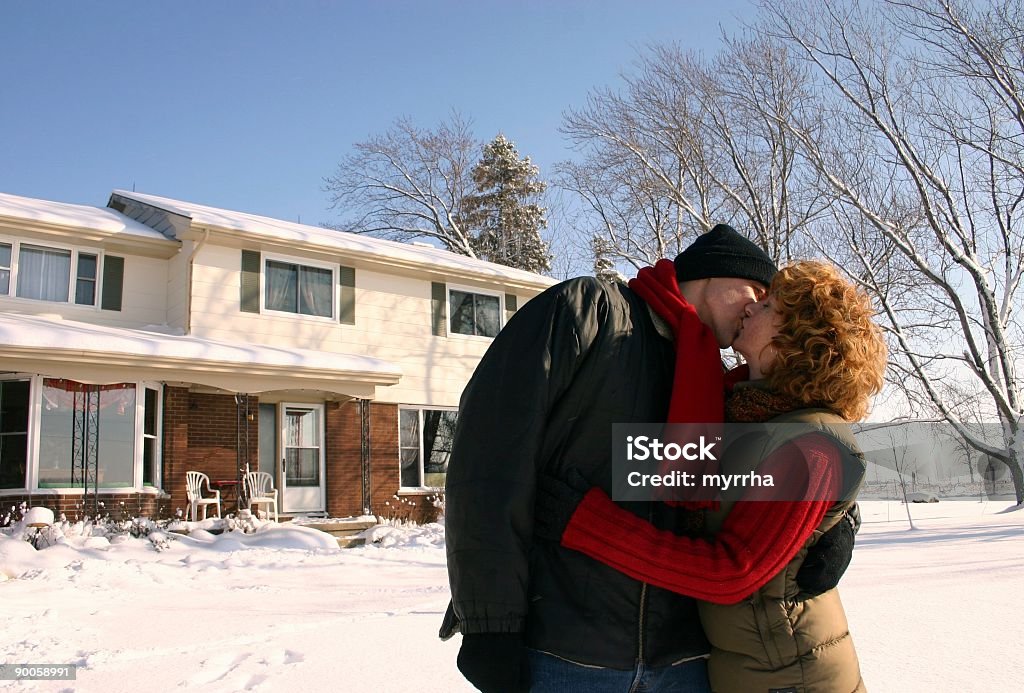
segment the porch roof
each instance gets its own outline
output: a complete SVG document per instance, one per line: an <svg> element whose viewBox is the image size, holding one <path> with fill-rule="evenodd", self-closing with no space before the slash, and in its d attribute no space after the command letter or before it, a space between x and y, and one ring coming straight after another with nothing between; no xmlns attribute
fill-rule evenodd
<svg viewBox="0 0 1024 693"><path fill-rule="evenodd" d="M358 355L276 347L244 342L230 343L197 337L172 334L167 326L150 326L145 329L132 329L92 324L63 319L59 316L0 312L0 370L34 373L92 383L108 383L129 380L153 380L197 384L240 393L255 393L276 390L318 390L356 397L373 398L376 386L397 385L402 375L399 366L379 359Z"/></svg>

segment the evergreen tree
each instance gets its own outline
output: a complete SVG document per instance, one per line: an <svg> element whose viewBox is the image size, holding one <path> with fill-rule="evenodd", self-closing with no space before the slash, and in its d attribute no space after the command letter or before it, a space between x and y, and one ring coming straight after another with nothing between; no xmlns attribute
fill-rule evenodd
<svg viewBox="0 0 1024 693"><path fill-rule="evenodd" d="M547 185L539 179L539 169L531 163L529 157L520 159L514 144L500 134L483 148L482 157L471 173L476 192L466 197L464 222L475 234L472 243L478 257L500 264L538 273L550 271L550 256L547 245L540 237L540 230L546 227L545 209L538 202Z"/></svg>
<svg viewBox="0 0 1024 693"><path fill-rule="evenodd" d="M615 268L614 262L608 256L612 249L610 242L606 239L596 235L591 238L591 247L594 258L594 275L599 279L610 282L624 282L624 278Z"/></svg>

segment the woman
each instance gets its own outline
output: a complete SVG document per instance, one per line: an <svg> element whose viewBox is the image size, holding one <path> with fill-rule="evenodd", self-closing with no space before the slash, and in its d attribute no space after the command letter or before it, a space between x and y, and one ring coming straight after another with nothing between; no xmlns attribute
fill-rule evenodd
<svg viewBox="0 0 1024 693"><path fill-rule="evenodd" d="M872 317L870 301L826 263L799 261L780 271L771 284L767 298L749 306L733 348L743 356L747 364L726 376L725 421L736 423L797 423L800 427L762 426L739 442L726 441L719 472L729 474L757 473L786 479L777 491L758 489L757 495L740 488L741 498L725 493L718 508L700 510L706 534L700 537L681 537L660 530L615 504L598 488L588 490L561 535L561 545L580 551L644 582L696 597L711 649L708 670L714 692L825 691L847 693L864 689L842 606L834 589L810 599L801 599L795 578L809 547L826 531L845 518L863 478L863 461L845 424L864 417L870 397L880 390L885 366L885 345ZM691 327L676 329L677 344L696 339ZM795 482L804 491L796 499L790 494Z"/></svg>

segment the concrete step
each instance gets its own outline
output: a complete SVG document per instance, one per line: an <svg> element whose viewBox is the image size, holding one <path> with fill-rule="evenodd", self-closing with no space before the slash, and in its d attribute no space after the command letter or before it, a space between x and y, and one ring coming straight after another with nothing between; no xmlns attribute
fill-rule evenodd
<svg viewBox="0 0 1024 693"><path fill-rule="evenodd" d="M334 521L332 522L325 522L305 523L305 525L336 536L345 536L353 534L357 534L377 525L375 521Z"/></svg>
<svg viewBox="0 0 1024 693"><path fill-rule="evenodd" d="M303 525L331 535L336 539L340 548L348 548L365 545L365 539L355 536L370 528L376 526L377 522L369 521L346 521L336 522L311 523Z"/></svg>

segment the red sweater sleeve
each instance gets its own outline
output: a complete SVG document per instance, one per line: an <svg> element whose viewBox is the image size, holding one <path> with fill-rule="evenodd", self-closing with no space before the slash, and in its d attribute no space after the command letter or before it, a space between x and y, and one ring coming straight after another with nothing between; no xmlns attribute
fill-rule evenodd
<svg viewBox="0 0 1024 693"><path fill-rule="evenodd" d="M619 507L598 487L589 491L573 515L562 537L562 546L582 552L633 578L686 595L720 604L736 603L752 593L781 571L804 545L834 502L830 500L772 501L737 501L713 539L694 539L659 530L645 520ZM841 479L839 451L833 442L818 433L801 437L776 451L759 466L758 473L772 473L773 468L787 474L794 474L793 454L803 454L808 475L807 498L836 498Z"/></svg>

